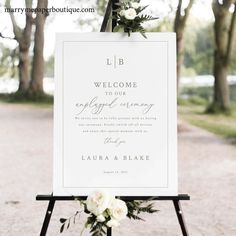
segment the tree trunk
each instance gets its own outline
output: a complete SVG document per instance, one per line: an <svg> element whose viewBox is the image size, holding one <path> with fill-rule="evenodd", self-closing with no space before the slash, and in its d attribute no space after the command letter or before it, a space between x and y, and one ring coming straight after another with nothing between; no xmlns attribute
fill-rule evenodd
<svg viewBox="0 0 236 236"><path fill-rule="evenodd" d="M214 96L213 111L226 111L230 109L230 105L229 88L227 80L228 70L228 65L225 65L224 61L221 58L218 54L219 53L215 52L215 56L214 73L215 80L214 85Z"/></svg>
<svg viewBox="0 0 236 236"><path fill-rule="evenodd" d="M207 111L212 112L226 112L230 110L230 95L228 81L227 82L228 69L230 65L232 51L232 47L234 39L235 22L236 8L233 14L229 11L232 3L236 4L236 1L230 0L224 0L222 4L215 0L214 0L212 5L213 11L215 18L214 28L215 38L215 46L214 63L213 74L215 79L214 84L214 93L213 102Z"/></svg>
<svg viewBox="0 0 236 236"><path fill-rule="evenodd" d="M19 46L19 62L18 66L19 80L19 87L17 92L21 93L25 93L27 90L29 86L30 77L29 68L30 63L29 54L29 50L31 43L31 37L33 20L31 12L26 13L26 23L24 29L22 29L18 26L13 13L9 12L13 28L13 31L15 36L15 40L18 42ZM25 0L25 6L28 8L32 8L32 0ZM11 8L10 0L6 0L5 4L7 5L5 6Z"/></svg>
<svg viewBox="0 0 236 236"><path fill-rule="evenodd" d="M190 13L190 11L193 5L194 1L195 0L189 0L189 2L186 8L184 9L183 10L182 4L183 0L179 0L174 23L174 31L176 32L177 42L177 92L178 94L181 74L181 70L183 62L184 56L184 32L186 27L186 23ZM184 14L181 13L184 12Z"/></svg>
<svg viewBox="0 0 236 236"><path fill-rule="evenodd" d="M18 67L19 75L19 83L18 92L23 93L27 91L29 84L30 79L29 70L29 49L24 49L19 46L19 63Z"/></svg>
<svg viewBox="0 0 236 236"><path fill-rule="evenodd" d="M38 12L35 21L36 28L35 32L34 47L34 53L32 67L31 79L30 88L30 92L35 95L43 95L44 93L43 88L44 68L44 58L43 54L44 44L44 28L46 17L47 15ZM47 8L48 2L47 0L38 0L37 8Z"/></svg>

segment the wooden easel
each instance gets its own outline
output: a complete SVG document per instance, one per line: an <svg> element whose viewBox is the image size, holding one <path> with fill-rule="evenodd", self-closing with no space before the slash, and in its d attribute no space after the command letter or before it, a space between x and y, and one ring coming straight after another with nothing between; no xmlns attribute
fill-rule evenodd
<svg viewBox="0 0 236 236"><path fill-rule="evenodd" d="M182 200L190 200L190 196L186 194L180 194L177 196L168 196L152 197L148 196L142 197L141 196L123 197L119 198L125 201L138 200L147 200L151 198L152 198L153 201L171 201L173 202L176 213L182 232L183 236L189 236L185 222L180 202ZM37 195L35 200L42 201L49 201L48 207L45 216L43 224L41 229L40 236L46 236L47 231L53 211L54 207L56 201L75 201L73 200L80 198L78 199L84 200L88 197L84 196L80 196L78 197L72 196L63 196L43 195ZM107 236L112 236L112 229L108 228L107 232Z"/></svg>
<svg viewBox="0 0 236 236"><path fill-rule="evenodd" d="M177 196L162 196L158 197L148 196L143 197L139 196L133 196L121 197L121 199L125 201L138 200L147 200L151 198L154 201L172 201L174 205L175 210L178 220L180 226L182 231L183 236L189 236L185 222L180 202L182 200L190 200L190 196L186 194L180 194ZM88 197L84 196L53 196L53 194L51 195L37 195L36 198L37 201L49 201L43 224L41 229L40 236L46 236L47 231L56 201L72 201L78 198L82 200L84 200ZM117 23L116 19L114 19L116 12L112 11L117 8L117 7L116 3L120 1L118 0L109 0L108 3L105 14L100 31L101 32L105 32L107 28L109 20L111 15L113 16L111 24L111 26L112 32ZM107 236L112 236L112 229L108 228L107 232Z"/></svg>

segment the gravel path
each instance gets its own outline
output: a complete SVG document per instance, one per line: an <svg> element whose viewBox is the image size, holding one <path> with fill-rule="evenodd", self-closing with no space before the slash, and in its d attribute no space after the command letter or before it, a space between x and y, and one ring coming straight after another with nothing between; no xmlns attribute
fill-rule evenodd
<svg viewBox="0 0 236 236"><path fill-rule="evenodd" d="M50 193L52 189L52 110L48 108L41 108L28 106L0 103L0 236L38 236L46 208L46 202L35 202L35 196L39 193ZM179 138L179 192L191 194L191 201L183 202L182 205L189 230L191 236L205 235L210 236L218 236L223 235L236 236L236 148L232 146L222 139L201 129L182 123ZM146 222L132 222L125 220L120 228L114 231L114 236L180 236L181 234L173 207L172 202L157 202L157 206L161 211L156 215L145 215ZM67 217L73 214L77 208L77 203L71 202L57 203L55 209L49 229L48 236L59 235L59 217ZM78 236L82 224L78 224L62 235ZM90 235L86 231L84 236ZM83 222L83 215L80 220Z"/></svg>

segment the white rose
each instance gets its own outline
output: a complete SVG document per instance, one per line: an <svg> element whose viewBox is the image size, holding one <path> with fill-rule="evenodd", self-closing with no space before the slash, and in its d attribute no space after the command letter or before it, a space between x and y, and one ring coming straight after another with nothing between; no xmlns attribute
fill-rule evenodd
<svg viewBox="0 0 236 236"><path fill-rule="evenodd" d="M135 9L137 9L139 7L139 3L137 2L131 2L131 7Z"/></svg>
<svg viewBox="0 0 236 236"><path fill-rule="evenodd" d="M104 222L106 220L104 216L105 215L98 215L96 219L98 222Z"/></svg>
<svg viewBox="0 0 236 236"><path fill-rule="evenodd" d="M124 15L126 19L131 20L135 19L135 18L137 15L136 10L134 8L130 8L126 10L125 9Z"/></svg>
<svg viewBox="0 0 236 236"><path fill-rule="evenodd" d="M114 219L111 219L111 220L107 222L107 226L110 227L118 227L120 225L118 221Z"/></svg>
<svg viewBox="0 0 236 236"><path fill-rule="evenodd" d="M113 199L110 204L109 208L109 212L111 217L112 218L118 221L122 220L122 219L126 218L128 211L128 209L125 202L119 199Z"/></svg>
<svg viewBox="0 0 236 236"><path fill-rule="evenodd" d="M120 16L124 16L125 14L125 10L121 10L119 13Z"/></svg>
<svg viewBox="0 0 236 236"><path fill-rule="evenodd" d="M110 195L108 193L101 191L96 191L89 195L86 201L86 205L88 210L89 211L95 215L97 216L102 214L108 207L110 202Z"/></svg>

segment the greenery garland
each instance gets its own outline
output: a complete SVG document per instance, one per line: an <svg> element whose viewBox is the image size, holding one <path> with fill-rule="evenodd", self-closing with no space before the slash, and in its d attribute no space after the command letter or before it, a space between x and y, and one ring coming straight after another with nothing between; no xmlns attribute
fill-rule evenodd
<svg viewBox="0 0 236 236"><path fill-rule="evenodd" d="M116 13L114 17L117 21L118 25L114 28L114 32L124 32L128 33L128 36L130 36L131 32L139 32L146 38L145 32L146 32L144 27L141 25L145 22L158 19L158 17L153 17L149 15L143 14L141 13L149 6L141 6L140 4L140 0L123 0L118 3L117 2L118 8L119 9L114 10Z"/></svg>

